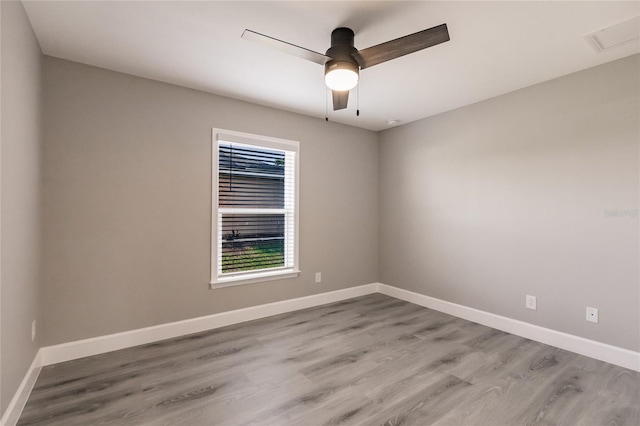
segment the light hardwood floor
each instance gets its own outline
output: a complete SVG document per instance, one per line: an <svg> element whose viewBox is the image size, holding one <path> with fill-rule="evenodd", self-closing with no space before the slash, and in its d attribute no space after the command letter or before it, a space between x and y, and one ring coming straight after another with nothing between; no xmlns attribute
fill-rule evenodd
<svg viewBox="0 0 640 426"><path fill-rule="evenodd" d="M530 425L640 425L640 373L581 356L392 298L376 294L286 314L55 365L43 368L18 425L235 425Z"/></svg>

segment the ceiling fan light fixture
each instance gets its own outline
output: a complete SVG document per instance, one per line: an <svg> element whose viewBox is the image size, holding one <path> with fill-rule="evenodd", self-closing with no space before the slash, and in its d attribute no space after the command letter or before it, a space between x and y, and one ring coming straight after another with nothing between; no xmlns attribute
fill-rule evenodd
<svg viewBox="0 0 640 426"><path fill-rule="evenodd" d="M358 84L359 76L359 71L358 66L349 62L339 61L329 61L325 67L325 83L331 90L340 91L347 91L352 89Z"/></svg>
<svg viewBox="0 0 640 426"><path fill-rule="evenodd" d="M352 29L345 27L335 28L331 33L331 47L323 54L262 34L246 29L243 33L242 38L258 42L325 66L325 84L332 90L333 110L335 111L347 108L349 91L359 84L359 71L436 45L450 40L446 23L420 31L361 50L356 49L354 45L355 35ZM356 115L360 115L358 109Z"/></svg>

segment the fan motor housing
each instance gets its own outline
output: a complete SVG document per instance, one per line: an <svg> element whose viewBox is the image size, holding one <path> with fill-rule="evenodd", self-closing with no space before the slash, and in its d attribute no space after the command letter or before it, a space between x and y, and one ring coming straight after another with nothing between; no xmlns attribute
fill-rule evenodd
<svg viewBox="0 0 640 426"><path fill-rule="evenodd" d="M351 70L357 74L359 74L359 66L352 54L359 52L354 46L354 32L349 28L341 27L333 30L331 36L331 46L326 52L326 56L333 58L325 64L325 75L333 69L347 69Z"/></svg>

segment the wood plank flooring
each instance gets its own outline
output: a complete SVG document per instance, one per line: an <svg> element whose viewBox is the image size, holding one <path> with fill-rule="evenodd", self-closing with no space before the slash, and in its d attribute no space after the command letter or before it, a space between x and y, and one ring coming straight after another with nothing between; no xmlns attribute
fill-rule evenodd
<svg viewBox="0 0 640 426"><path fill-rule="evenodd" d="M375 294L318 307L45 367L41 372L18 425L147 425L151 426L270 425L640 425L640 373L564 351L379 294Z"/></svg>

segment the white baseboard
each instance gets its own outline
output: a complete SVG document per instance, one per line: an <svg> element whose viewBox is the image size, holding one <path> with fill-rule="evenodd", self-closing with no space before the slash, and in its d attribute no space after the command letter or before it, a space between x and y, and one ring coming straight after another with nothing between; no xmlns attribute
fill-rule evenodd
<svg viewBox="0 0 640 426"><path fill-rule="evenodd" d="M185 320L82 340L41 348L42 365L48 365L117 350L212 329L307 308L365 295L377 292L377 283L350 288L271 303Z"/></svg>
<svg viewBox="0 0 640 426"><path fill-rule="evenodd" d="M384 284L378 283L378 291L383 294L455 316L539 342L640 372L640 353L543 327L446 301Z"/></svg>
<svg viewBox="0 0 640 426"><path fill-rule="evenodd" d="M22 381L13 397L0 421L0 426L15 426L24 408L35 383L41 370L42 366L41 352L39 350L36 354Z"/></svg>

